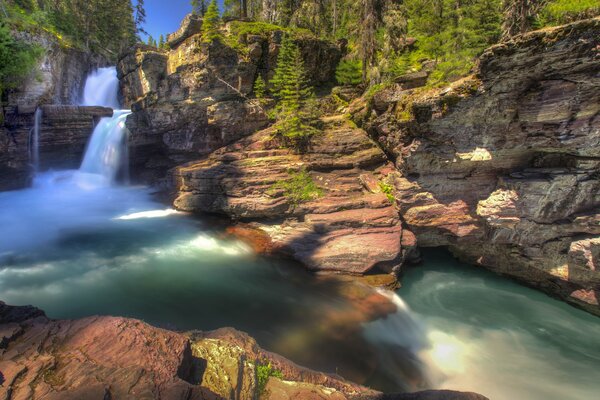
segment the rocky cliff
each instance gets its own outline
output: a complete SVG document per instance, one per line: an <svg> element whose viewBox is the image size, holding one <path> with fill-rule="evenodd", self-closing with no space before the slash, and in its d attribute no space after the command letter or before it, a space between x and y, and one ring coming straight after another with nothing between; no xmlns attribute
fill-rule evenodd
<svg viewBox="0 0 600 400"><path fill-rule="evenodd" d="M401 220L417 237L418 245L424 247L447 246L459 257L469 262L518 279L600 315L600 73L600 19L596 18L561 27L529 33L488 49L481 58L475 75L440 90L404 89L401 83L378 93L370 102L358 101L354 104L354 115L395 163L398 170L394 182Z"/></svg>
<svg viewBox="0 0 600 400"><path fill-rule="evenodd" d="M209 44L202 42L199 17L189 15L184 20L180 29L168 38L170 51L158 51L154 48L140 45L125 54L117 64L125 105L134 112L127 122L131 133L130 143L132 151L133 171L141 174L141 179L150 180L163 176L166 170L187 161L191 161L266 127L270 123L266 113L256 102L249 100L255 79L259 74L266 78L273 74L283 30L267 29L254 23L230 22L223 30L221 39ZM301 49L308 74L313 84L322 85L332 81L342 50L335 45L309 36L296 35L296 41Z"/></svg>
<svg viewBox="0 0 600 400"><path fill-rule="evenodd" d="M223 399L240 400L269 399L375 400L379 399L452 400L485 400L485 397L471 393L444 391L432 391L409 394L386 395L344 380L338 376L321 373L301 367L278 355L261 349L253 339L247 335L229 328L208 332L179 333L156 328L137 320L109 317L93 317L72 321L49 320L42 311L33 307L11 307L0 301L0 396L4 399L157 399ZM260 378L257 369L261 366L277 372Z"/></svg>
<svg viewBox="0 0 600 400"><path fill-rule="evenodd" d="M425 89L422 74L406 77L372 96L355 100L349 108L352 119L365 129L358 128L341 116L324 117L322 133L315 135L306 153L299 154L282 148L268 129L246 137L199 160L174 169L173 182L178 194L175 206L189 211L219 213L250 222L263 232L274 248L291 255L313 270L363 274L373 270L398 271L400 265L418 258L415 247L446 246L464 260L513 277L600 315L599 233L600 145L600 19L592 19L561 27L533 32L486 50L474 75L441 89ZM293 182L303 175L304 185L314 184L319 195L295 205L282 182Z"/></svg>

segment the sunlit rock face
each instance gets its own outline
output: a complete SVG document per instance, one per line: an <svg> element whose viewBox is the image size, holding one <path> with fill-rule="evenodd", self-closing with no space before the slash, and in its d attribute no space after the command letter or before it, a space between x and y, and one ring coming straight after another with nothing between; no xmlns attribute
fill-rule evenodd
<svg viewBox="0 0 600 400"><path fill-rule="evenodd" d="M455 83L451 87L434 91L390 89L376 96L372 109L357 101L354 105L355 118L363 122L371 134L395 160L399 173L396 179L397 197L403 220L416 235L420 246L448 246L464 259L520 279L598 314L600 297L597 242L600 231L600 42L600 19L596 18L562 27L533 32L488 49L481 58L475 75Z"/></svg>
<svg viewBox="0 0 600 400"><path fill-rule="evenodd" d="M403 229L395 207L378 185L393 169L382 150L370 139L364 130L354 127L343 116L324 118L324 131L314 137L308 150L301 154L282 146L273 136L273 129L263 130L216 151L203 160L182 165L173 171L173 185L178 195L174 204L179 209L192 212L223 214L238 220L254 221L254 225L271 240L270 248L290 255L312 270L363 274L376 267L388 271L416 257L414 238L410 232ZM321 196L308 201L296 204L274 185L305 169L321 192Z"/></svg>
<svg viewBox="0 0 600 400"><path fill-rule="evenodd" d="M267 126L269 122L265 111L256 103L248 100L256 77L260 74L266 79L274 73L282 32L262 35L242 35L238 37L231 33L229 25L224 28L225 39L211 44L202 43L199 19L190 15L183 20L180 30L169 36L170 51L161 51L141 44L123 55L118 64L119 75L125 108L132 108L133 114L128 120L131 137L132 160L142 179L152 180L163 175L166 169L198 158ZM297 41L302 53L309 78L315 86L333 82L336 66L343 52L335 45L322 40L300 37Z"/></svg>

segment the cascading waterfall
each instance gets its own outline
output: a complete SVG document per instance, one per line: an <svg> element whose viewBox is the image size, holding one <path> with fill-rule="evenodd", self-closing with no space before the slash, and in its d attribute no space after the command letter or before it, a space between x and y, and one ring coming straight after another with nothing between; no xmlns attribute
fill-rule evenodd
<svg viewBox="0 0 600 400"><path fill-rule="evenodd" d="M42 109L38 107L35 112L34 117L34 125L30 132L29 143L29 156L31 164L36 173L39 169L39 147L40 133L42 117Z"/></svg>
<svg viewBox="0 0 600 400"><path fill-rule="evenodd" d="M102 177L105 183L109 184L115 182L119 174L126 178L128 173L127 168L128 164L127 139L125 123L126 119L130 112L126 110L116 110L112 118L103 118L95 129L89 143L82 163L80 168L80 172L98 175Z"/></svg>
<svg viewBox="0 0 600 400"><path fill-rule="evenodd" d="M99 68L91 74L86 81L83 106L101 106L110 107L115 110L112 118L103 118L95 129L89 142L80 168L80 172L93 175L100 178L104 184L113 184L119 176L126 180L128 175L128 162L127 139L125 123L130 110L119 110L117 73L115 67Z"/></svg>
<svg viewBox="0 0 600 400"><path fill-rule="evenodd" d="M108 107L114 109L119 109L120 105L118 99L119 82L117 76L117 72L115 67L107 67L103 68L100 68L94 71L88 76L84 89L83 101L81 105L88 106L99 106Z"/></svg>

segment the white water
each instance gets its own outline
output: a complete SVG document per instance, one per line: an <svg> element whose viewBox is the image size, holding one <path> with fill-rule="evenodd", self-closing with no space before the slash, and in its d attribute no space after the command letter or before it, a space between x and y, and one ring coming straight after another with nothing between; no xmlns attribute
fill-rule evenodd
<svg viewBox="0 0 600 400"><path fill-rule="evenodd" d="M42 117L42 112L41 108L37 108L34 115L34 125L31 131L29 141L29 154L31 165L36 173L39 169L39 147L40 133Z"/></svg>
<svg viewBox="0 0 600 400"><path fill-rule="evenodd" d="M115 187L118 176L127 177L128 164L126 118L131 112L127 110L117 110L111 118L103 118L95 128L88 144L80 170L38 172L39 160L39 135L42 112L39 108L35 114L35 123L30 140L30 152L32 164L37 172L31 189L13 192L0 193L0 204L11 211L0 213L0 256L12 255L32 247L42 246L57 239L69 231L92 227L97 228L123 213L145 212L154 209L157 205L149 199L147 190L139 188ZM116 72L114 68L102 68L91 74L86 83L86 105L118 106Z"/></svg>
<svg viewBox="0 0 600 400"><path fill-rule="evenodd" d="M96 175L106 185L113 184L120 173L126 179L128 172L127 130L125 126L126 118L131 112L127 110L119 110L114 112L113 117L109 118L103 118L95 129L89 142L79 171L89 174Z"/></svg>
<svg viewBox="0 0 600 400"><path fill-rule="evenodd" d="M120 109L118 98L119 82L117 76L117 72L115 67L107 67L105 68L100 68L90 74L87 79L85 86L82 105L87 106L100 106L109 107L115 109Z"/></svg>
<svg viewBox="0 0 600 400"><path fill-rule="evenodd" d="M425 256L425 268L416 268L403 274L403 285L394 301L399 311L378 327L378 336L393 340L399 346L413 345L423 369L427 374L428 388L478 392L494 400L524 399L529 400L585 400L597 398L600 391L600 325L597 318L538 292L487 272L463 265L446 255L433 253ZM417 321L418 329L409 328L417 337L398 332L393 325L406 320Z"/></svg>

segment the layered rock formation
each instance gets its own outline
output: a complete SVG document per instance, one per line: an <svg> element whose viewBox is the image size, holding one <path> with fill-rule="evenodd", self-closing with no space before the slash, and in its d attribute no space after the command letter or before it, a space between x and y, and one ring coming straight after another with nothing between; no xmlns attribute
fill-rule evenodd
<svg viewBox="0 0 600 400"><path fill-rule="evenodd" d="M100 107L90 107L46 105L39 107L42 113L39 136L40 169L44 170L49 168L64 169L74 169L79 167L87 142L100 118L112 116L112 109ZM32 139L31 135L34 128L34 116L36 107L28 107L23 106L6 108L4 128L0 130L4 134L0 135L0 190L9 190L20 189L27 186L32 176L33 170L30 152Z"/></svg>
<svg viewBox="0 0 600 400"><path fill-rule="evenodd" d="M402 220L417 236L419 246L447 246L464 260L516 278L600 315L600 260L599 256L600 220L600 19L596 18L562 27L533 32L488 49L481 58L476 75L439 90L391 88L378 94L368 107L358 100L353 106L356 120L360 120L396 164L399 171L395 179L396 195Z"/></svg>
<svg viewBox="0 0 600 400"><path fill-rule="evenodd" d="M167 169L198 158L267 126L269 121L265 111L256 103L248 100L256 77L260 74L266 77L273 74L282 34L277 30L267 32L254 28L252 23L244 23L249 31L256 30L256 34L239 34L234 21L225 26L222 39L209 44L203 43L200 31L200 23L197 17L191 15L185 18L180 29L168 37L171 49L167 51L158 51L154 48L140 45L124 55L117 65L125 106L134 112L128 120L128 126L131 132L130 145L132 150L133 172L138 172L143 180L153 180L164 175ZM297 37L296 41L301 49L309 77L315 85L321 85L331 81L342 51L334 44L309 37Z"/></svg>
<svg viewBox="0 0 600 400"><path fill-rule="evenodd" d="M225 214L236 219L256 221L253 225L267 235L275 249L290 255L311 269L319 271L340 271L352 274L364 274L376 266L388 271L414 255L414 235L403 230L394 205L382 190L380 184L392 170L383 153L362 129L355 128L344 116L324 118L324 129L312 139L309 149L301 154L281 146L272 129L264 130L214 152L204 160L187 164L175 169L174 182L179 194L174 204L182 210ZM295 190L300 192L313 183L317 187L314 198L305 202L295 202L293 194L281 189L281 182L289 182L299 176L303 177Z"/></svg>
<svg viewBox="0 0 600 400"><path fill-rule="evenodd" d="M434 391L402 395L385 395L344 380L338 376L325 374L303 368L280 356L261 349L254 340L247 335L229 328L206 333L196 332L185 334L158 329L136 320L110 317L92 317L74 321L61 321L49 320L42 311L32 307L12 307L0 302L0 396L4 399L157 399L233 399L237 400L305 398L329 400L362 399L367 400L386 399L477 400L486 398L475 394L441 391ZM266 381L259 381L256 370L261 364L279 372L279 377L266 377Z"/></svg>

